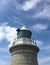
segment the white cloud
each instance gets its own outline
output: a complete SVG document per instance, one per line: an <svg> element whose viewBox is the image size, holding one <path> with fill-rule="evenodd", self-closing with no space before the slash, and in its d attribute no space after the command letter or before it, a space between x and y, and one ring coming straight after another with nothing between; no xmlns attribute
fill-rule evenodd
<svg viewBox="0 0 50 65"><path fill-rule="evenodd" d="M37 24L35 25L34 25L31 27L34 31L39 32L46 30L48 27L48 25L44 24Z"/></svg>
<svg viewBox="0 0 50 65"><path fill-rule="evenodd" d="M5 23L1 25L0 28L0 40L1 42L4 38L5 39L10 42L17 36L16 33L17 35L16 28L14 27L8 26L7 23Z"/></svg>
<svg viewBox="0 0 50 65"><path fill-rule="evenodd" d="M29 10L36 7L37 3L38 3L42 0L27 0L29 1L25 1L21 7L24 11L28 11Z"/></svg>
<svg viewBox="0 0 50 65"><path fill-rule="evenodd" d="M43 10L38 12L33 15L33 18L36 18L47 19L45 18L50 19L50 5L48 5L44 7Z"/></svg>
<svg viewBox="0 0 50 65"><path fill-rule="evenodd" d="M34 9L36 10L35 8L37 7L37 11L33 14L33 16L32 16L33 18L49 19L50 20L50 0L45 0L45 1L44 0L26 0L21 6L22 9L25 11L29 11L29 10ZM37 4L39 4L39 6L41 6L41 7L38 7ZM41 5L40 4L41 4ZM43 5L42 5L43 4Z"/></svg>
<svg viewBox="0 0 50 65"><path fill-rule="evenodd" d="M37 46L41 46L43 43L42 41L36 40Z"/></svg>
<svg viewBox="0 0 50 65"><path fill-rule="evenodd" d="M7 33L6 38L9 42L10 41L15 37L16 37L16 28L8 26L6 27L5 28L5 33Z"/></svg>

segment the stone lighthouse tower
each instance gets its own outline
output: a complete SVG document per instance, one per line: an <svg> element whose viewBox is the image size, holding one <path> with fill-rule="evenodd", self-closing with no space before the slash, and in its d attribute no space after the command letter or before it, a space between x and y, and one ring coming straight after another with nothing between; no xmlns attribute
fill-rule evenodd
<svg viewBox="0 0 50 65"><path fill-rule="evenodd" d="M17 37L18 38L14 39L14 41L12 45L9 49L11 54L11 65L38 65L37 56L38 51L39 53L39 49L34 41L33 39L32 41L32 36L31 38L32 34L31 31L26 28L26 26L22 26L22 28L21 29L17 29Z"/></svg>

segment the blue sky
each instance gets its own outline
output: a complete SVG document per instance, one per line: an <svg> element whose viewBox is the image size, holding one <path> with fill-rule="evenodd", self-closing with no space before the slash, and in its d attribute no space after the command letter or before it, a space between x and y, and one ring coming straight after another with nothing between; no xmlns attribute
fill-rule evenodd
<svg viewBox="0 0 50 65"><path fill-rule="evenodd" d="M38 61L39 65L50 65L50 0L0 0L0 65L10 65L11 59L11 57L8 46L16 36L16 30L17 28L21 28L22 24L25 24L32 32L32 37L36 39L37 45L39 46L40 50L38 56Z"/></svg>

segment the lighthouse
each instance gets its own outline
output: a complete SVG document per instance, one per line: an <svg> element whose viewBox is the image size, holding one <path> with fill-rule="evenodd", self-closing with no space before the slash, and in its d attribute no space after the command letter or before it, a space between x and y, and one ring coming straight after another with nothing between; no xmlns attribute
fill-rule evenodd
<svg viewBox="0 0 50 65"><path fill-rule="evenodd" d="M26 26L22 26L21 29L17 29L16 32L17 30L17 36L14 40L10 48L9 49L9 50L11 54L11 65L38 65L37 55L39 51L39 49L35 41L34 40L33 38L32 40L32 33Z"/></svg>

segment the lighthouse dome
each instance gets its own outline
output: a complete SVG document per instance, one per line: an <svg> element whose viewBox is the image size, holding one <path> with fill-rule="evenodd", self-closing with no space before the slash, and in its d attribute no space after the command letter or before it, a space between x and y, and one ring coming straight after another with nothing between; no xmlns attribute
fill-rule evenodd
<svg viewBox="0 0 50 65"><path fill-rule="evenodd" d="M31 38L32 33L31 32L24 24L21 29L17 29L17 36L18 40L20 38Z"/></svg>
<svg viewBox="0 0 50 65"><path fill-rule="evenodd" d="M28 29L24 24L21 29L22 30L28 30Z"/></svg>

